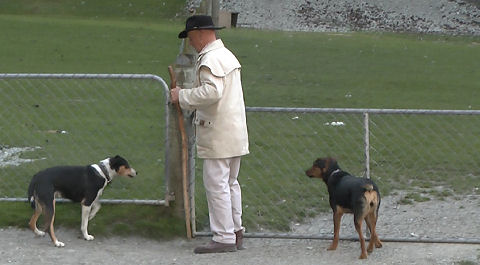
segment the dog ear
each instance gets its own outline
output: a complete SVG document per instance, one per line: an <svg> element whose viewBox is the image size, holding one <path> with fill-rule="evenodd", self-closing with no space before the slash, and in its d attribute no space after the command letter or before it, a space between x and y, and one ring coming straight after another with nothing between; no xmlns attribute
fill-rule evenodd
<svg viewBox="0 0 480 265"><path fill-rule="evenodd" d="M337 169L339 168L337 167L339 167L336 159L331 157L329 159L329 164L330 168Z"/></svg>
<svg viewBox="0 0 480 265"><path fill-rule="evenodd" d="M117 160L117 156L113 157L110 157L109 159L109 163L110 169L115 170L115 163L116 163L115 161Z"/></svg>
<svg viewBox="0 0 480 265"><path fill-rule="evenodd" d="M116 157L110 158L109 163L110 161L110 168L116 171L118 171L120 167L120 166L124 166L127 168L129 168L130 167L127 160L122 157L118 155L114 156Z"/></svg>
<svg viewBox="0 0 480 265"><path fill-rule="evenodd" d="M325 172L329 175L336 170L339 170L340 168L336 159L331 157L328 158L328 163L327 172Z"/></svg>
<svg viewBox="0 0 480 265"><path fill-rule="evenodd" d="M313 165L321 169L325 168L325 159L323 158L317 158L313 163Z"/></svg>

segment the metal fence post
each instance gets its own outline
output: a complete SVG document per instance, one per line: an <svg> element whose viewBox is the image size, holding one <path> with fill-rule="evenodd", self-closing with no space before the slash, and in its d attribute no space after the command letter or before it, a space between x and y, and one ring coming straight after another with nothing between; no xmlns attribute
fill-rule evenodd
<svg viewBox="0 0 480 265"><path fill-rule="evenodd" d="M370 151L369 153L370 148L369 135L370 134L369 129L369 116L368 112L365 112L364 115L364 128L365 132L364 137L364 143L365 151L364 149L365 155L365 172L366 178L370 179Z"/></svg>

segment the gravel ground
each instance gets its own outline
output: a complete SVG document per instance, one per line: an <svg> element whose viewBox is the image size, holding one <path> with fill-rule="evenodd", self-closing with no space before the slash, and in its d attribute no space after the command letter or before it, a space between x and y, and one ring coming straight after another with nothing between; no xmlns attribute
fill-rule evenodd
<svg viewBox="0 0 480 265"><path fill-rule="evenodd" d="M400 192L396 195L382 198L377 225L377 232L380 237L393 238L420 239L459 239L464 238L477 239L480 243L480 197L472 195L457 199L450 198L440 201L437 200L418 203L412 205L398 204L399 200L404 197L405 192ZM295 233L302 234L327 234L332 233L333 228L332 213L324 213L301 224L292 224L292 229ZM353 227L353 215L344 215L341 225L340 235L348 237L358 237L357 233Z"/></svg>
<svg viewBox="0 0 480 265"><path fill-rule="evenodd" d="M259 239L247 238L245 243L248 248L243 251L225 254L211 254L197 255L193 254L193 248L198 245L207 242L208 238L200 238L189 241L182 239L177 239L165 241L157 241L140 238L97 238L93 241L86 241L79 238L79 233L71 230L57 229L57 236L67 244L65 248L57 248L51 245L48 238L37 238L29 231L10 228L0 230L1 235L0 246L0 264L101 264L106 265L137 264L207 264L211 265L238 264L260 264L265 265L296 264L453 264L460 261L468 261L472 264L478 264L480 253L480 245L453 244L384 243L383 248L375 250L368 258L368 263L357 259L360 254L359 242L340 241L338 249L334 251L327 251L330 242L321 240Z"/></svg>
<svg viewBox="0 0 480 265"><path fill-rule="evenodd" d="M371 31L392 31L473 35L480 36L480 0L397 0L393 1L375 0L363 0L359 1L343 0L248 0L241 1L228 0L222 0L220 4L222 9L234 12L239 12L237 26L275 30L330 32L340 32L360 30ZM189 0L188 8L199 6L200 0Z"/></svg>
<svg viewBox="0 0 480 265"><path fill-rule="evenodd" d="M86 241L81 238L80 232L60 227L56 229L56 236L67 245L63 248L55 248L48 237L36 238L30 230L11 228L0 229L0 264L102 264L106 265L135 264L205 264L213 265L228 264L262 264L266 265L295 264L459 264L480 264L480 244L401 243L383 242L383 248L374 250L366 262L357 259L360 254L359 242L341 240L337 251L326 251L331 240L315 240L267 239L245 238L246 250L234 253L197 255L193 254L193 247L208 242L209 238L204 237L188 240L179 238L168 240L154 240L136 237L112 237L106 238L98 237L93 241ZM389 237L412 238L478 238L480 234L480 198L472 196L466 197L459 200L431 201L408 205L397 205L399 195L382 199L378 229L380 238ZM302 224L292 224L293 232L304 234L330 234L333 229L330 213L324 213ZM345 215L340 233L341 237L357 236L353 228L351 215Z"/></svg>

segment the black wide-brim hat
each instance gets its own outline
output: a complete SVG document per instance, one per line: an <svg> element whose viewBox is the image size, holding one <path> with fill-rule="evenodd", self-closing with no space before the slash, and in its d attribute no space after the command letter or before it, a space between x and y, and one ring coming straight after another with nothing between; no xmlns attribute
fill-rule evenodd
<svg viewBox="0 0 480 265"><path fill-rule="evenodd" d="M226 27L216 27L213 23L212 17L211 16L203 15L196 15L189 17L186 22L186 25L185 30L179 33L178 38L183 39L181 38L186 38L189 31L196 30L204 29L219 30L224 28Z"/></svg>

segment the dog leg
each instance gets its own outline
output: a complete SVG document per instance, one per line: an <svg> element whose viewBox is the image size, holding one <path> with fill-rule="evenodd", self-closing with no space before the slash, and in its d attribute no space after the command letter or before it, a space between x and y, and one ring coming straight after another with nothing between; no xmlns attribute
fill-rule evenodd
<svg viewBox="0 0 480 265"><path fill-rule="evenodd" d="M101 206L101 205L98 201L94 201L92 204L92 208L89 215L88 220L92 220L95 216L98 211L100 210Z"/></svg>
<svg viewBox="0 0 480 265"><path fill-rule="evenodd" d="M47 202L44 208L45 222L46 228L46 232L48 232L50 236L52 241L56 247L63 247L66 245L62 242L58 241L58 240L55 235L54 231L54 227L55 211L55 201L56 200L52 199L51 204Z"/></svg>
<svg viewBox="0 0 480 265"><path fill-rule="evenodd" d="M374 244L376 248L380 248L382 247L382 243L378 237L378 235L376 232L376 227L377 217L375 213L376 212L373 212L368 215L367 214L366 221L369 228L371 236L369 245L367 249L368 252L372 252L373 250L373 246Z"/></svg>
<svg viewBox="0 0 480 265"><path fill-rule="evenodd" d="M336 249L338 245L339 238L340 224L343 213L341 210L337 209L337 211L335 211L333 215L334 227L334 236L333 241L328 250L336 250Z"/></svg>
<svg viewBox="0 0 480 265"><path fill-rule="evenodd" d="M367 248L367 252L369 253L373 252L374 243L376 242L377 238L376 238L377 236L375 232L375 225L373 219L372 221L372 217L373 213L369 213L366 217L365 219L368 229L370 233L370 237L369 244Z"/></svg>
<svg viewBox="0 0 480 265"><path fill-rule="evenodd" d="M86 206L82 204L82 212L81 229L84 239L89 241L94 239L94 236L88 234L88 230L87 232L89 218L91 211L92 206Z"/></svg>
<svg viewBox="0 0 480 265"><path fill-rule="evenodd" d="M40 236L45 236L45 232L39 230L37 227L36 223L38 219L41 214L41 212L39 212L35 211L31 218L29 222L29 226L32 231L33 231L35 235Z"/></svg>
<svg viewBox="0 0 480 265"><path fill-rule="evenodd" d="M29 222L29 226L32 231L33 231L35 235L40 236L45 236L45 232L38 230L37 225L37 221L42 212L42 208L40 204L37 201L39 200L35 200L35 206L34 213L31 218Z"/></svg>
<svg viewBox="0 0 480 265"><path fill-rule="evenodd" d="M367 253L365 247L365 240L363 236L362 229L363 218L357 218L355 215L354 218L355 228L359 236L359 240L361 245L361 254L359 258L362 259L366 259L367 257Z"/></svg>

